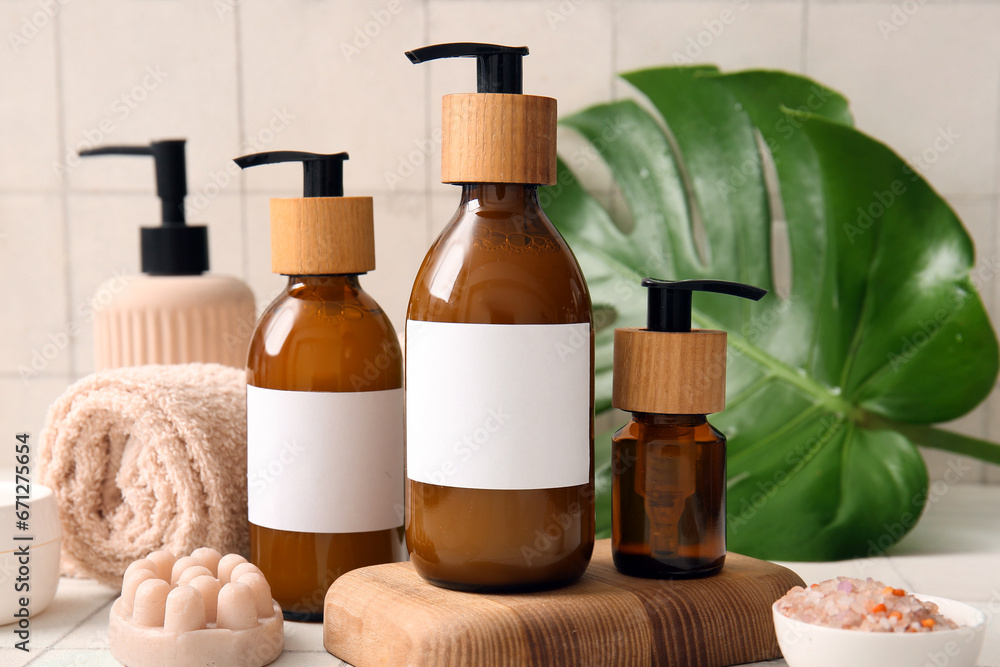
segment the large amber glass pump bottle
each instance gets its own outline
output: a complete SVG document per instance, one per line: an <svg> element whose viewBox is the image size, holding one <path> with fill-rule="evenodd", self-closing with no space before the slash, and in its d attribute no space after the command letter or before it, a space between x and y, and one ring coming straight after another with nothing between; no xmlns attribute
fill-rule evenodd
<svg viewBox="0 0 1000 667"><path fill-rule="evenodd" d="M574 255L538 205L537 185L555 183L555 99L522 94L521 60L527 48L464 43L430 46L407 54L413 63L448 57L476 57L478 70L478 93L445 96L442 121L442 181L463 188L457 212L426 255L411 292L406 331L407 409L407 544L415 569L430 582L459 590L498 591L550 587L573 582L584 572L592 555L594 536L593 471L593 329L589 292Z"/></svg>

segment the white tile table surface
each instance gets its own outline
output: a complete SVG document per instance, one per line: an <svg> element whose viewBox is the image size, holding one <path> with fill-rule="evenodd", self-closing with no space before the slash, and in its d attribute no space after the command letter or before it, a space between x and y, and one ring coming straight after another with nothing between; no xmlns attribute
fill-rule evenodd
<svg viewBox="0 0 1000 667"><path fill-rule="evenodd" d="M954 598L971 604L986 612L989 622L985 646L979 662L980 667L1000 667L1000 571L1000 487L957 485L948 488L927 511L917 527L886 555L870 559L827 563L782 563L798 573L809 583L839 575L859 577L872 576L908 590ZM118 665L107 650L107 621L110 604L118 593L92 581L63 579L56 597L50 608L31 622L31 652L25 653L12 648L12 626L0 627L0 667L81 667ZM345 664L323 650L321 624L285 623L286 645L284 654L273 664L279 667L318 665L337 667ZM757 665L783 666L786 662L778 660Z"/></svg>

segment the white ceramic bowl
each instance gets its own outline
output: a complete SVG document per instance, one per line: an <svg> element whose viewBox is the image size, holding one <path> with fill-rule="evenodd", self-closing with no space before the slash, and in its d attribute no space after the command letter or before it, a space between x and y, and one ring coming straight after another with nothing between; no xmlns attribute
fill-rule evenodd
<svg viewBox="0 0 1000 667"><path fill-rule="evenodd" d="M958 624L960 629L920 633L882 633L832 628L791 619L778 611L776 602L772 607L776 634L783 656L790 667L927 667L974 667L981 651L985 636L986 618L984 613L970 606L950 599L914 593L918 599L936 603L941 613Z"/></svg>
<svg viewBox="0 0 1000 667"><path fill-rule="evenodd" d="M56 499L50 488L39 484L31 484L31 496L26 502L29 514L27 531L21 531L16 528L17 510L15 502L18 489L14 481L0 481L0 625L12 624L18 620L14 615L20 608L20 597L29 598L28 611L30 617L39 614L48 606L54 597L58 586L61 538ZM16 550L23 545L28 545L27 581L23 581L21 557ZM32 536L32 541L14 540L14 536ZM17 591L16 587L26 584L29 590Z"/></svg>

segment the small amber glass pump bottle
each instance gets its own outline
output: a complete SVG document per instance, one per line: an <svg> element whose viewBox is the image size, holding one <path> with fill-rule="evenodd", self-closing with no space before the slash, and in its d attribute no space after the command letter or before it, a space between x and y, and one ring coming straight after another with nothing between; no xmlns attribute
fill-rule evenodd
<svg viewBox="0 0 1000 667"><path fill-rule="evenodd" d="M252 336L247 363L248 506L251 561L262 570L287 620L321 621L326 591L339 575L356 568L402 559L403 403L401 352L392 324L375 301L361 287L358 276L375 268L373 205L371 197L343 197L342 164L348 154L322 155L280 150L236 159L241 167L292 161L304 163L304 198L271 199L271 247L273 272L289 276L286 288L263 313Z"/></svg>
<svg viewBox="0 0 1000 667"><path fill-rule="evenodd" d="M522 93L521 62L527 48L458 42L427 47L406 54L415 63L450 57L474 57L477 62L477 93L446 95L442 111L442 181L463 188L457 212L428 252L415 280L408 308L406 338L407 501L406 540L415 571L435 585L469 591L508 591L556 587L579 579L589 563L594 545L593 442L593 327L589 292L573 253L539 206L536 186L556 182L556 100Z"/></svg>
<svg viewBox="0 0 1000 667"><path fill-rule="evenodd" d="M614 351L613 406L632 413L632 419L614 435L612 444L613 476L612 552L617 569L627 575L652 578L681 578L713 575L722 569L726 553L726 437L709 424L705 415L725 409L726 332L691 329L692 291L710 291L759 301L767 291L743 284L711 280L668 281L645 279L641 284L649 289L647 329L623 328L615 330Z"/></svg>

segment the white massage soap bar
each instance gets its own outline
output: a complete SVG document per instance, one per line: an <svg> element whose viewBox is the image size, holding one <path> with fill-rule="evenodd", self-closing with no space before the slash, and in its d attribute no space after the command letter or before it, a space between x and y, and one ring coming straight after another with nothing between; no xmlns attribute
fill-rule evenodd
<svg viewBox="0 0 1000 667"><path fill-rule="evenodd" d="M269 585L260 570L237 553L221 556L215 549L199 548L189 556L178 559L169 551L156 551L130 565L125 572L121 596L112 604L109 626L110 649L113 656L128 667L216 666L259 667L273 662L282 652L284 644L282 610L272 598Z"/></svg>

